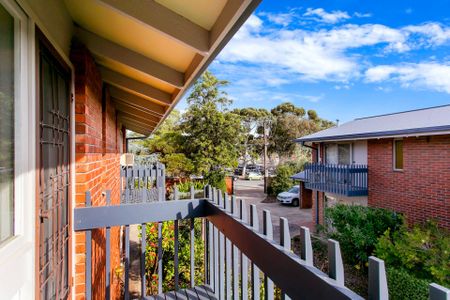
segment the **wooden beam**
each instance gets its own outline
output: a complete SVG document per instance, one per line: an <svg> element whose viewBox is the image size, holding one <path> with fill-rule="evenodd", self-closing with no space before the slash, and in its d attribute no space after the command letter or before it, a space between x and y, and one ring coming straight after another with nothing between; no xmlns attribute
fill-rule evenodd
<svg viewBox="0 0 450 300"><path fill-rule="evenodd" d="M146 111L135 107L125 102L112 98L116 107L116 109L122 112L125 112L134 116L135 116L146 119L151 120L154 122L158 123L161 117L160 117L150 114Z"/></svg>
<svg viewBox="0 0 450 300"><path fill-rule="evenodd" d="M103 81L109 84L131 92L136 93L141 96L148 98L161 104L168 106L172 103L172 95L146 84L128 77L124 75L104 67L100 67L100 69Z"/></svg>
<svg viewBox="0 0 450 300"><path fill-rule="evenodd" d="M184 74L154 60L114 43L84 29L77 27L76 30L76 35L78 39L86 45L91 52L98 56L112 60L128 66L147 75L171 85L180 88L184 86Z"/></svg>
<svg viewBox="0 0 450 300"><path fill-rule="evenodd" d="M134 132L141 134L145 136L149 136L151 133L151 131L143 129L138 127L134 127L134 126L130 124L126 124L124 121L125 128Z"/></svg>
<svg viewBox="0 0 450 300"><path fill-rule="evenodd" d="M122 116L120 116L119 119L121 121L125 124L131 125L137 128L141 128L142 130L143 131L152 132L152 130L156 127L141 123L132 119L127 118Z"/></svg>
<svg viewBox="0 0 450 300"><path fill-rule="evenodd" d="M212 28L210 32L210 48L216 48L219 42L221 42L234 26L234 25L247 9L249 5L255 6L251 11L259 4L260 0L255 1L253 0L228 0L226 4L218 18ZM245 20L247 17L245 15Z"/></svg>
<svg viewBox="0 0 450 300"><path fill-rule="evenodd" d="M127 120L133 123L138 124L146 128L152 128L152 129L156 127L156 124L152 123L147 120L143 119L139 119L133 116L129 116L123 113L120 113L118 117L123 120Z"/></svg>
<svg viewBox="0 0 450 300"><path fill-rule="evenodd" d="M148 118L137 116L133 114L126 111L120 111L120 110L118 111L120 116L126 117L130 119L133 119L141 123L144 123L151 126L155 126L159 123L149 118Z"/></svg>
<svg viewBox="0 0 450 300"><path fill-rule="evenodd" d="M120 13L132 18L145 25L186 46L197 52L206 54L209 50L209 31L178 14L153 0L130 1L116 0L100 0L104 3Z"/></svg>
<svg viewBox="0 0 450 300"><path fill-rule="evenodd" d="M148 100L127 92L123 90L113 86L109 86L109 90L112 97L119 100L130 103L134 106L138 106L143 108L152 112L156 115L163 116L166 111L165 107Z"/></svg>

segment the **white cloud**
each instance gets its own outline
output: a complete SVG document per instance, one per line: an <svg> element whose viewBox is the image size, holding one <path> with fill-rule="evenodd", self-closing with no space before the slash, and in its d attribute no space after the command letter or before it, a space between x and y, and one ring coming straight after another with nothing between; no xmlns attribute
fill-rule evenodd
<svg viewBox="0 0 450 300"><path fill-rule="evenodd" d="M338 11L327 12L322 8L317 8L315 9L311 8L307 8L306 12L302 15L305 16L310 17L314 17L319 21L326 23L333 24L337 23L346 19L350 19L350 17L348 13L344 11L336 10Z"/></svg>
<svg viewBox="0 0 450 300"><path fill-rule="evenodd" d="M435 23L429 22L431 23L427 23L419 25L412 25L404 27L403 30L412 36L414 34L419 35L419 44L422 46L438 46L444 44L450 40L450 28L444 27L439 23Z"/></svg>
<svg viewBox="0 0 450 300"><path fill-rule="evenodd" d="M294 29L286 28L280 29L274 28L267 14L262 13L259 17L253 14L217 59L224 63L239 63L252 64L260 70L270 70L271 85L279 85L294 81L313 81L322 80L346 83L350 80L358 77L367 68L367 63L361 60L361 56L352 51L360 48L376 46L382 55L393 52L402 53L423 47L438 46L450 41L450 28L437 23L432 23L394 28L379 24L346 24L330 29L320 29L315 31L303 29ZM256 76L260 76L261 72L256 71ZM384 74L375 74L371 76L381 76Z"/></svg>
<svg viewBox="0 0 450 300"><path fill-rule="evenodd" d="M355 12L354 15L355 17L360 18L367 18L372 17L372 14L370 13L365 13Z"/></svg>
<svg viewBox="0 0 450 300"><path fill-rule="evenodd" d="M258 15L265 17L267 17L268 20L274 24L280 25L283 26L287 26L293 22L298 17L296 13L296 10L290 10L289 12L285 13L278 13L262 12Z"/></svg>
<svg viewBox="0 0 450 300"><path fill-rule="evenodd" d="M370 68L365 72L365 77L368 82L377 82L388 81L399 82L402 86L407 88L409 87L421 89L431 89L436 91L450 93L450 63L439 64L434 62L423 62L421 63L414 63L394 65L381 65Z"/></svg>

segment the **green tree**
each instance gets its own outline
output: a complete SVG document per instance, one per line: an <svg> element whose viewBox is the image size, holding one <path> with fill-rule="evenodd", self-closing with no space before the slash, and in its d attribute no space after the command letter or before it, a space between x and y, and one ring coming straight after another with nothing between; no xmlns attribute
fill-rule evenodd
<svg viewBox="0 0 450 300"><path fill-rule="evenodd" d="M258 132L258 127L262 126L264 122L272 117L270 113L266 109L250 108L234 109L233 112L240 116L241 123L243 128L243 143L241 149L240 157L243 162L243 168L242 172L245 174L247 165L250 160L258 157L261 153L261 149L259 140L261 139L261 132Z"/></svg>
<svg viewBox="0 0 450 300"><path fill-rule="evenodd" d="M186 157L190 159L193 163L194 171L198 174L206 175L213 171L223 174L225 169L236 167L241 149L243 137L243 128L242 128L239 115L229 111L228 106L232 101L222 89L228 82L218 79L211 73L206 71L196 83L192 91L187 100L189 107L185 114L183 115L180 127L182 134L182 144Z"/></svg>
<svg viewBox="0 0 450 300"><path fill-rule="evenodd" d="M190 175L194 169L192 161L185 155L182 145L182 138L180 128L179 129L181 115L179 111L173 110L166 120L162 124L150 137L144 140L140 141L140 148L146 149L145 152L158 155L158 158L160 162L165 164L167 175L175 177L185 177ZM136 154L142 154L142 150L141 153Z"/></svg>
<svg viewBox="0 0 450 300"><path fill-rule="evenodd" d="M287 102L279 105L272 109L271 112L274 117L271 125L269 139L269 151L272 153L277 153L280 158L289 157L293 154L298 147L294 140L299 137L306 135L334 126L332 122L320 118L315 110L309 110L305 114L305 109L301 107L297 107L291 103Z"/></svg>

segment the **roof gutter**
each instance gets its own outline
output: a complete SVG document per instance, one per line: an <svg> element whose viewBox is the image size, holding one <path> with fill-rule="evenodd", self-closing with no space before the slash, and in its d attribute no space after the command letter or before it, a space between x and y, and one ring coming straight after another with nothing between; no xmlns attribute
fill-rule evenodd
<svg viewBox="0 0 450 300"><path fill-rule="evenodd" d="M441 126L420 128L409 129L390 131L383 131L367 133L351 134L344 135L326 136L314 138L315 137L309 138L299 138L294 141L303 145L306 142L318 142L331 141L346 140L369 139L391 138L395 137L416 136L443 135L450 134L450 125Z"/></svg>

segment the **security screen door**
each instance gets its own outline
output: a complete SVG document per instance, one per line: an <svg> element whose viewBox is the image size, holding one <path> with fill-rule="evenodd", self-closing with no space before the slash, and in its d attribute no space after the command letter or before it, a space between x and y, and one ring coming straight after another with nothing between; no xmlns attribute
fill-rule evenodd
<svg viewBox="0 0 450 300"><path fill-rule="evenodd" d="M40 299L67 299L69 292L69 248L70 226L69 222L70 176L70 72L57 58L51 47L42 35L38 34L37 42L38 46L39 128L39 143L38 147L39 173L38 225L39 291L38 291Z"/></svg>

